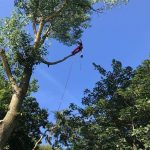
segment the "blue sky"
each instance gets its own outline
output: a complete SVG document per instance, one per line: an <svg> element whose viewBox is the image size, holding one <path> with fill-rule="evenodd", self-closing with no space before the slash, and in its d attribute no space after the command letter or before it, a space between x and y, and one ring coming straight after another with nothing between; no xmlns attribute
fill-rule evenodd
<svg viewBox="0 0 150 150"><path fill-rule="evenodd" d="M150 50L150 21L149 17L150 11L150 0L130 0L129 4L125 5L119 6L102 14L98 15L93 15L91 23L92 27L86 30L83 35L82 39L84 46L84 57L81 61L79 55L73 57L65 62L49 68L47 66L43 65L38 66L34 72L33 78L38 79L40 88L38 92L34 94L42 107L49 109L49 113L58 109L61 100L62 103L61 109L65 108L72 102L80 104L84 89L86 88L93 89L95 82L99 80L99 73L93 70L92 62L99 64L105 68L110 69L112 59L114 58L121 61L124 66L129 65L135 68L137 66L145 59L148 58ZM67 47L55 41L51 41L51 45L49 49L49 55L47 56L48 60L56 60L68 54L72 51L75 46ZM5 16L9 16L13 7L13 1L7 0L0 0L0 18L3 18ZM61 99L70 69L72 64L72 69L64 99L62 101Z"/></svg>

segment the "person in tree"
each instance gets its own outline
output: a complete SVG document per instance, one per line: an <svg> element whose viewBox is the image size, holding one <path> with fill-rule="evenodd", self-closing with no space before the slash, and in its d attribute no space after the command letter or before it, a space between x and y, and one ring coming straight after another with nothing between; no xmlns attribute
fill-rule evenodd
<svg viewBox="0 0 150 150"><path fill-rule="evenodd" d="M72 51L72 55L74 55L80 52L81 52L81 59L83 56L82 52L83 46L82 41L78 41L77 44L78 44L77 48L76 48Z"/></svg>

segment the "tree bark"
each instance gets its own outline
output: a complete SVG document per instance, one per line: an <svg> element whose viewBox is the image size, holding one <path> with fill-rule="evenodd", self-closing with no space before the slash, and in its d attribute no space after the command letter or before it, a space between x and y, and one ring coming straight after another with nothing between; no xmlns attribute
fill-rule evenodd
<svg viewBox="0 0 150 150"><path fill-rule="evenodd" d="M137 148L135 144L133 142L133 148L132 146L133 150L137 150Z"/></svg>
<svg viewBox="0 0 150 150"><path fill-rule="evenodd" d="M16 125L17 116L19 115L19 109L22 102L22 97L21 99L20 95L16 94L13 94L10 105L10 108L6 115L2 121L0 125L0 150L2 150L9 138Z"/></svg>
<svg viewBox="0 0 150 150"><path fill-rule="evenodd" d="M20 111L23 100L25 98L29 85L30 79L32 72L32 67L28 67L30 68L25 68L24 71L22 80L22 84L21 84L20 88L17 89L12 96L9 106L9 109L5 116L3 120L0 121L0 150L3 150L4 147L7 143L10 137L16 126L18 116L20 115Z"/></svg>

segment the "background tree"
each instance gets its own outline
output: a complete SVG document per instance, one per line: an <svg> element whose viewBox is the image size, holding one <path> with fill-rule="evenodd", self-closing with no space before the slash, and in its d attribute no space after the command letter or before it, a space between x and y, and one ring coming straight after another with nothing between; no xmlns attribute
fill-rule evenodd
<svg viewBox="0 0 150 150"><path fill-rule="evenodd" d="M41 134L40 128L44 128L48 127L49 124L48 119L48 115L47 110L43 109L40 108L35 98L28 96L23 101L23 106L20 112L17 125L15 130L9 139L9 140L6 147L10 150L21 150L19 149L26 150L31 150L34 146L36 141L40 138ZM0 82L0 119L2 119L5 115L7 113L9 101L10 101L11 93L11 89L9 86L8 82L3 79L1 75Z"/></svg>
<svg viewBox="0 0 150 150"><path fill-rule="evenodd" d="M150 90L150 60L145 60L143 64L138 67L135 71L130 67L123 68L121 63L113 59L112 66L112 71L107 71L98 65L94 64L95 68L99 71L100 75L100 81L98 81L92 91L88 90L89 89L85 90L85 96L82 100L83 107L79 107L72 103L68 109L61 112L56 113L57 120L56 125L54 132L54 136L55 140L54 146L62 147L62 145L67 146L68 150L75 150L79 149L88 150L94 149L95 150L100 150L98 149L106 150L110 149L115 150L125 149L130 150L134 150L143 149L148 150L150 147L150 96L149 92Z"/></svg>
<svg viewBox="0 0 150 150"><path fill-rule="evenodd" d="M29 87L30 79L34 69L37 64L43 63L49 66L54 65L60 63L64 61L73 55L71 54L57 61L53 62L49 62L43 59L48 52L47 49L48 49L47 44L45 40L48 38L53 38L67 45L71 45L75 43L81 37L83 30L89 27L91 15L94 12L100 12L106 9L121 3L126 2L126 0L79 0L75 1L71 0L57 0L53 1L49 0L15 0L15 10L10 18L6 18L0 21L0 27L0 56L3 66L3 70L9 81L11 85L11 89L12 93L9 108L4 118L0 122L0 150L5 145L16 126L17 118L22 106L23 100L27 93ZM96 3L100 3L100 8L94 8ZM32 31L27 31L27 27L32 28Z"/></svg>
<svg viewBox="0 0 150 150"><path fill-rule="evenodd" d="M50 146L48 145L41 145L40 148L40 150L52 150Z"/></svg>

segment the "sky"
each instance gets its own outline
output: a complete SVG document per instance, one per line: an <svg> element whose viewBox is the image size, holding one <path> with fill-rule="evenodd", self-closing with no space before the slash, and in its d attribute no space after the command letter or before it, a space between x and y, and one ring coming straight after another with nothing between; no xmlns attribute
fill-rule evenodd
<svg viewBox="0 0 150 150"><path fill-rule="evenodd" d="M38 80L39 88L38 92L33 94L37 99L41 107L48 109L51 119L53 115L52 111L57 111L60 105L60 110L67 108L70 105L68 104L73 102L81 106L81 100L83 96L83 93L86 88L91 89L93 88L95 84L100 78L100 76L97 71L94 70L92 63L94 62L108 70L112 69L111 68L111 62L114 58L122 62L123 66L129 65L135 68L142 63L143 60L149 58L150 46L150 21L149 17L150 11L150 0L130 0L129 4L116 7L100 15L96 14L92 15L91 27L83 33L82 39L84 46L84 58L82 59L77 55L62 63L55 66L49 68L45 65L40 65L35 68L32 78L36 78ZM68 47L56 41L52 40L49 49L49 54L47 57L48 60L56 60L62 58L70 53L76 46ZM13 8L13 0L0 0L0 18L10 15ZM66 82L67 82L67 86L65 91Z"/></svg>

